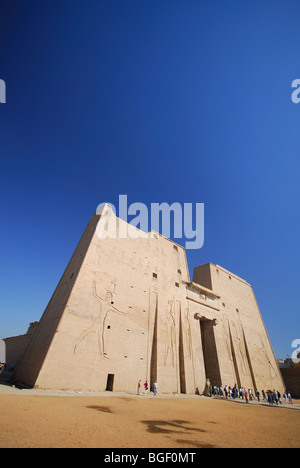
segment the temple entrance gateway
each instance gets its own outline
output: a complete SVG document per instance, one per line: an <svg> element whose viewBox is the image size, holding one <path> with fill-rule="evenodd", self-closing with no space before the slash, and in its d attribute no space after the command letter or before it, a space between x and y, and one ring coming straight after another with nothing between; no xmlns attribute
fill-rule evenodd
<svg viewBox="0 0 300 468"><path fill-rule="evenodd" d="M222 386L222 382L219 363L218 354L215 337L214 328L218 322L215 320L210 320L202 316L201 317L198 315L201 337L205 369L206 379L209 379L212 385Z"/></svg>

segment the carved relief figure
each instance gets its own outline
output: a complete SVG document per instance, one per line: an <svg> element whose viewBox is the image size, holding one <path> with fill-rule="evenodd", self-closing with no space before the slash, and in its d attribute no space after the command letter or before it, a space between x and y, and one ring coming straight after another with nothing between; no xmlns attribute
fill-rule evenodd
<svg viewBox="0 0 300 468"><path fill-rule="evenodd" d="M100 358L110 359L109 358L106 353L105 348L105 325L106 319L109 313L114 313L120 315L125 315L127 314L119 310L112 304L113 302L112 300L113 296L111 292L109 291L106 292L105 298L102 298L97 292L97 286L96 281L94 281L93 288L93 292L95 297L99 300L100 306L99 314L95 317L91 317L91 321L90 325L86 328L76 340L74 344L74 354L76 354L81 343L91 335L96 333L97 337L98 347Z"/></svg>
<svg viewBox="0 0 300 468"><path fill-rule="evenodd" d="M190 320L189 315L189 310L190 309L186 308L184 314L184 327L186 335L186 339L188 354L188 358L191 359L192 359L192 337Z"/></svg>
<svg viewBox="0 0 300 468"><path fill-rule="evenodd" d="M173 301L168 301L167 309L166 310L165 317L166 321L165 321L167 333L167 339L168 339L165 350L164 366L171 365L173 368L175 365L175 360L176 338L176 333L175 314L173 308Z"/></svg>
<svg viewBox="0 0 300 468"><path fill-rule="evenodd" d="M229 328L230 328L229 321L222 320L223 330L224 330L223 334L223 338L225 346L226 352L227 350L228 359L231 361L233 361L232 352L230 343Z"/></svg>
<svg viewBox="0 0 300 468"><path fill-rule="evenodd" d="M261 353L266 359L268 363L269 373L270 371L270 377L271 379L275 378L277 374L275 369L272 363L272 358L270 358L269 347L267 344L265 338L264 340L262 336L259 332L258 335L262 346L262 350L263 352Z"/></svg>
<svg viewBox="0 0 300 468"><path fill-rule="evenodd" d="M238 338L238 343L237 350L239 353L240 361L241 373L246 376L249 375L249 367L246 352L244 342L245 341L240 338ZM239 326L239 336L243 337L243 333L241 323Z"/></svg>
<svg viewBox="0 0 300 468"><path fill-rule="evenodd" d="M241 334L237 328L235 323L232 320L230 325L232 333L232 337L235 348L237 361L239 366L239 370L243 375L248 376L249 374L249 370L247 358L245 349Z"/></svg>

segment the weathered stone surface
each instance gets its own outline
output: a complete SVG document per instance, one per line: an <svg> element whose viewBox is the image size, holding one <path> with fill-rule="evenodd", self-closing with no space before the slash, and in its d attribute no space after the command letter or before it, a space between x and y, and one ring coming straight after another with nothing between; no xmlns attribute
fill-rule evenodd
<svg viewBox="0 0 300 468"><path fill-rule="evenodd" d="M157 234L150 233L147 238L139 237L139 230L116 218L117 226L130 229L131 237L119 239L98 238L97 226L101 217L95 214L91 219L16 369L14 378L28 385L41 388L101 391L108 389L118 391L136 392L138 379L148 380L151 388L157 379L159 392L188 393L205 392L207 378L214 385L237 385L252 389L273 388L283 392L283 383L251 285L218 265L208 264L195 268L193 281L190 280L184 248Z"/></svg>

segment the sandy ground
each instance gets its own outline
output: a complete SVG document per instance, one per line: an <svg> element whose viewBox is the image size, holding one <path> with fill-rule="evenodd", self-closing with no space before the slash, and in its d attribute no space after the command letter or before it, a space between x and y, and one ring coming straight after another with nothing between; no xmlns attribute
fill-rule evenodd
<svg viewBox="0 0 300 468"><path fill-rule="evenodd" d="M40 392L11 390L0 386L0 448L47 447L79 448L86 447L115 448L185 448L242 447L300 447L300 405L295 405L295 409L274 407L225 401L200 397L179 397L116 395L82 396L65 396Z"/></svg>

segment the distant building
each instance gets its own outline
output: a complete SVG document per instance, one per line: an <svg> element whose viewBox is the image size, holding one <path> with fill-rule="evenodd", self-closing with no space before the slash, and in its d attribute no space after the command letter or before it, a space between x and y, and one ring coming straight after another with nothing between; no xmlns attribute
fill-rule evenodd
<svg viewBox="0 0 300 468"><path fill-rule="evenodd" d="M300 363L295 363L292 358L288 358L284 360L278 360L278 363L283 380L287 390L287 392L291 393L292 397L296 398L300 398ZM300 358L299 354L297 357Z"/></svg>

